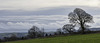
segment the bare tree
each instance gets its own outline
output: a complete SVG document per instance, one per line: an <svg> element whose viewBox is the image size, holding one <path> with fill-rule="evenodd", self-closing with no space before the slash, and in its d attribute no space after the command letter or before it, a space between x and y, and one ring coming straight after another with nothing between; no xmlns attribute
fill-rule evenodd
<svg viewBox="0 0 100 43"><path fill-rule="evenodd" d="M69 32L70 34L73 33L73 32L75 25L71 24L67 24L63 26L63 30L66 32Z"/></svg>
<svg viewBox="0 0 100 43"><path fill-rule="evenodd" d="M36 37L39 31L40 31L38 27L34 26L28 31L29 37L34 38Z"/></svg>
<svg viewBox="0 0 100 43"><path fill-rule="evenodd" d="M57 32L59 35L62 34L62 31L60 27L58 30L57 28Z"/></svg>
<svg viewBox="0 0 100 43"><path fill-rule="evenodd" d="M69 20L70 18L70 23L72 23L79 24L82 30L82 34L86 33L84 32L85 28L84 25L87 23L92 23L93 21L93 16L91 16L91 15L87 13L83 10L79 8L76 8L73 12L69 13L68 18Z"/></svg>
<svg viewBox="0 0 100 43"><path fill-rule="evenodd" d="M9 40L13 41L11 40L17 40L18 37L17 36L15 33L12 33Z"/></svg>
<svg viewBox="0 0 100 43"><path fill-rule="evenodd" d="M44 28L41 29L42 33L43 38L45 33L44 31Z"/></svg>

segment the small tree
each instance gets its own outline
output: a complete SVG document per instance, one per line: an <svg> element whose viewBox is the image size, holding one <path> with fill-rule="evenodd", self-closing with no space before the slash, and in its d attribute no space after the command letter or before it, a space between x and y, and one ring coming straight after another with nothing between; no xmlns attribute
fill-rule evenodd
<svg viewBox="0 0 100 43"><path fill-rule="evenodd" d="M41 29L42 37L44 37L45 31L44 33L44 28Z"/></svg>
<svg viewBox="0 0 100 43"><path fill-rule="evenodd" d="M47 32L45 35L46 36L48 36Z"/></svg>
<svg viewBox="0 0 100 43"><path fill-rule="evenodd" d="M29 37L33 38L37 37L38 31L39 33L39 28L35 26L34 26L28 31Z"/></svg>
<svg viewBox="0 0 100 43"><path fill-rule="evenodd" d="M82 30L83 35L85 32L84 33L85 27L83 26L87 23L89 23L93 22L93 16L91 16L91 15L87 13L83 10L79 8L76 8L73 12L69 13L68 18L69 20L70 18L70 23L74 23L77 24L75 23L79 24Z"/></svg>
<svg viewBox="0 0 100 43"><path fill-rule="evenodd" d="M52 34L49 34L49 36L52 36Z"/></svg>
<svg viewBox="0 0 100 43"><path fill-rule="evenodd" d="M70 34L73 33L73 32L75 25L71 24L67 24L63 26L63 30L66 32L69 32Z"/></svg>
<svg viewBox="0 0 100 43"><path fill-rule="evenodd" d="M18 39L16 35L16 34L13 33L10 37L11 38L8 40L14 41L12 40L17 40Z"/></svg>
<svg viewBox="0 0 100 43"><path fill-rule="evenodd" d="M57 32L54 32L54 35L57 35Z"/></svg>
<svg viewBox="0 0 100 43"><path fill-rule="evenodd" d="M62 34L62 31L60 27L58 30L57 28L57 32L59 35Z"/></svg>

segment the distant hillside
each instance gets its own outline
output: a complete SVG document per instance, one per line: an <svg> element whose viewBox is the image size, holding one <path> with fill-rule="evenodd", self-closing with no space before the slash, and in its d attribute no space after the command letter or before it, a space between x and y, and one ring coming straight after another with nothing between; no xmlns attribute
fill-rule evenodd
<svg viewBox="0 0 100 43"><path fill-rule="evenodd" d="M91 31L100 31L100 28L90 28Z"/></svg>
<svg viewBox="0 0 100 43"><path fill-rule="evenodd" d="M9 37L13 34L14 34L18 37L26 36L28 33L27 32L24 32L20 33L0 33L0 39L3 39L3 37Z"/></svg>

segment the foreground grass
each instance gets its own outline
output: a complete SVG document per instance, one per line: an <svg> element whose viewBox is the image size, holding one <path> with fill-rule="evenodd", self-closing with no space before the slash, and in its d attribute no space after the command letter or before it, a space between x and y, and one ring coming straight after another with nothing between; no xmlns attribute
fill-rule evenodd
<svg viewBox="0 0 100 43"><path fill-rule="evenodd" d="M7 42L4 43L100 43L100 33L95 33L97 34L90 34L82 35L78 35L64 36L58 36L60 37L56 36L58 37L46 38L41 38L37 39L39 38L35 39L32 39L19 41Z"/></svg>

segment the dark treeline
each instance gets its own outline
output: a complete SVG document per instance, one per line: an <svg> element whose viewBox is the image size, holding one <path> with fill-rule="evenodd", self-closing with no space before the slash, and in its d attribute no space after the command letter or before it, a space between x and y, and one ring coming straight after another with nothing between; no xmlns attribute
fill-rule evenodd
<svg viewBox="0 0 100 43"><path fill-rule="evenodd" d="M56 30L56 32L52 33L54 34L50 33L44 32L44 28L40 29L39 30L38 26L34 26L28 30L28 35L27 36L19 37L18 37L14 34L13 33L11 37L3 37L5 38L0 40L2 42L12 41L21 40L29 39L42 38L40 37L44 38L42 37L48 37L62 35L67 35L80 34L93 33L100 32L98 31L92 31L88 28L91 26L87 25L87 23L93 23L93 16L91 16L91 15L87 13L83 10L79 8L76 8L73 12L69 13L68 17L69 21L70 24L66 24L62 27ZM77 24L79 27L79 28L77 31L75 28Z"/></svg>
<svg viewBox="0 0 100 43"><path fill-rule="evenodd" d="M4 39L0 39L0 42L6 42L11 41L24 40L30 39L41 38L51 37L55 37L60 35L69 36L67 35L72 35L81 34L81 30L79 30L81 29L77 30L72 29L74 30L68 30L68 31L63 28L60 28L55 31L57 32L53 32L53 35L52 33L48 33L43 31L45 29L41 29L41 31L38 27L34 26L32 28L28 30L28 35L26 36L21 37L17 37L16 34L13 34L9 37L4 37ZM88 29L86 29L85 32L87 34L91 33L95 33L100 32L100 31L92 31ZM64 24L64 26L65 26L65 25ZM71 31L71 32L70 33L70 31Z"/></svg>

